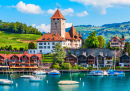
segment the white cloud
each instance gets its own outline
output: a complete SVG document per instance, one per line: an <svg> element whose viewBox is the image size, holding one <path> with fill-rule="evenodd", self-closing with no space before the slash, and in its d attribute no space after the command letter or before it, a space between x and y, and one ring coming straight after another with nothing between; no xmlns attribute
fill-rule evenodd
<svg viewBox="0 0 130 91"><path fill-rule="evenodd" d="M43 12L40 7L40 6L33 4L28 4L24 3L21 1L15 6L11 6L17 9L19 11L23 13L37 14L43 13Z"/></svg>
<svg viewBox="0 0 130 91"><path fill-rule="evenodd" d="M46 33L50 32L50 24L46 26L45 24L41 24L41 25L35 27L41 32L46 32Z"/></svg>
<svg viewBox="0 0 130 91"><path fill-rule="evenodd" d="M37 24L33 24L30 26L35 27L41 32L46 32L46 33L50 32L51 27L50 23L49 25L42 24L38 26L35 25ZM72 23L65 23L65 28L68 28L72 26Z"/></svg>
<svg viewBox="0 0 130 91"><path fill-rule="evenodd" d="M68 15L72 16L72 15L74 12L75 11L71 8L67 8L69 9L60 9L61 13L64 15ZM53 14L54 14L57 9L52 10L54 9L50 9L46 11L48 12L46 13Z"/></svg>
<svg viewBox="0 0 130 91"><path fill-rule="evenodd" d="M68 28L72 26L72 23L65 23L65 28Z"/></svg>
<svg viewBox="0 0 130 91"><path fill-rule="evenodd" d="M36 24L33 24L30 26L35 27Z"/></svg>
<svg viewBox="0 0 130 91"><path fill-rule="evenodd" d="M75 14L79 17L82 17L88 15L87 11L84 11L80 13Z"/></svg>
<svg viewBox="0 0 130 91"><path fill-rule="evenodd" d="M93 6L96 11L101 13L102 14L106 14L106 8L113 7L129 7L130 5L130 0L71 0L69 1L76 2L80 3L86 6L90 5Z"/></svg>

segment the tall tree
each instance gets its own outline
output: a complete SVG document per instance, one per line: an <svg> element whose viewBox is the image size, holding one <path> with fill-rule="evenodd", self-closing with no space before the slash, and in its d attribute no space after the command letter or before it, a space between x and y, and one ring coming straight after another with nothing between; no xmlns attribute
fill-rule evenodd
<svg viewBox="0 0 130 91"><path fill-rule="evenodd" d="M110 43L109 41L106 45L106 48L110 48Z"/></svg>
<svg viewBox="0 0 130 91"><path fill-rule="evenodd" d="M66 53L63 48L62 48L60 43L56 43L56 44L53 49L54 51L54 56L53 60L54 58L53 62L56 63L60 63L60 65L63 65L64 60Z"/></svg>
<svg viewBox="0 0 130 91"><path fill-rule="evenodd" d="M35 44L32 42L31 41L28 45L28 49L35 49Z"/></svg>
<svg viewBox="0 0 130 91"><path fill-rule="evenodd" d="M99 43L99 48L104 48L105 44L105 38L104 40L103 36L99 35L100 36L97 36Z"/></svg>
<svg viewBox="0 0 130 91"><path fill-rule="evenodd" d="M92 31L91 34L90 32L86 40L85 41L85 47L88 48L97 48L99 46L99 42L97 37L96 34L97 32L96 31Z"/></svg>
<svg viewBox="0 0 130 91"><path fill-rule="evenodd" d="M125 42L125 47L124 48L125 52L129 52L129 42L127 42L129 41Z"/></svg>

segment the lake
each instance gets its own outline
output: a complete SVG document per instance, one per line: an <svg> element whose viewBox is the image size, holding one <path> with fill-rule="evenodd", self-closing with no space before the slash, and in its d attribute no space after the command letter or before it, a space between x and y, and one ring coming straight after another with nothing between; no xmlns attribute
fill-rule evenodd
<svg viewBox="0 0 130 91"><path fill-rule="evenodd" d="M43 80L42 82L29 82L29 79L24 79L19 77L24 74L13 74L9 75L4 74L0 74L0 79L3 79L8 77L8 78L13 80L14 81L14 85L8 86L10 85L0 85L0 91L130 91L130 72L126 72L126 75L124 76L103 76L105 77L99 76L86 76L87 73L86 72L83 72L79 73L72 73L72 74L70 77L70 74L68 73L62 73L62 74L58 76L59 75L48 75L40 76L44 79ZM72 76L72 80L80 82L76 85L58 85L57 83L61 80L71 80L71 78Z"/></svg>

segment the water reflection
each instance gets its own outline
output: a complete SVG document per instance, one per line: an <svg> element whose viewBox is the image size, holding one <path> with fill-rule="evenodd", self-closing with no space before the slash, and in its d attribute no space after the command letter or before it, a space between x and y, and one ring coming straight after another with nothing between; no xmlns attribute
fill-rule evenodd
<svg viewBox="0 0 130 91"><path fill-rule="evenodd" d="M79 86L78 84L74 85L58 85L58 86L60 90L61 91L73 91L71 90L75 91Z"/></svg>

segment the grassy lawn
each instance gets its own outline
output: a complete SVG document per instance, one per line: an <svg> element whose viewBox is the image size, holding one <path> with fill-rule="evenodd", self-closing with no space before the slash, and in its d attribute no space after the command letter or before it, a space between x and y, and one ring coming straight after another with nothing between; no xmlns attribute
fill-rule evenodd
<svg viewBox="0 0 130 91"><path fill-rule="evenodd" d="M0 51L0 54L8 54L6 55L11 54L21 54L23 53L16 52L12 52L4 51Z"/></svg>
<svg viewBox="0 0 130 91"><path fill-rule="evenodd" d="M45 63L52 63L53 61L53 54L44 54L46 55L42 55L42 62Z"/></svg>
<svg viewBox="0 0 130 91"><path fill-rule="evenodd" d="M36 46L36 44L35 40L36 40L41 37L41 35L31 34L18 34L6 32L4 31L0 31L0 47L3 46L9 45L7 46L12 45L13 49L15 47L18 49L21 47L25 48L26 46L28 49L28 43L33 42L35 43Z"/></svg>

